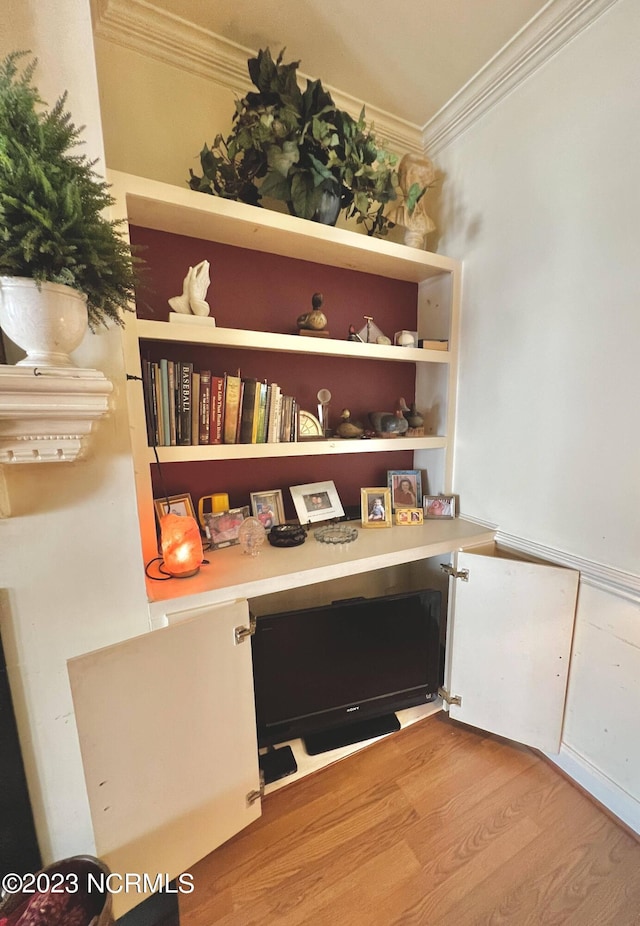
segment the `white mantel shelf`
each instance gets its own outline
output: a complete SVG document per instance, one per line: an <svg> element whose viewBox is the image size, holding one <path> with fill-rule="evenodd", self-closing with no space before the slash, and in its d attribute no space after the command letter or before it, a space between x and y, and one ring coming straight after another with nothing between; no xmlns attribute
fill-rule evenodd
<svg viewBox="0 0 640 926"><path fill-rule="evenodd" d="M112 385L101 371L73 367L57 368L0 365L0 464L59 462L72 462L83 455L94 421L108 412Z"/></svg>

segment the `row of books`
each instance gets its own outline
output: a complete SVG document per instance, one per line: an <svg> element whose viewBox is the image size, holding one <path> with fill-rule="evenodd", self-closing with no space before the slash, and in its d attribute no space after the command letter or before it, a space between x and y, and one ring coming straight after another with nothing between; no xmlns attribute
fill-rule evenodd
<svg viewBox="0 0 640 926"><path fill-rule="evenodd" d="M194 371L192 362L161 359L157 361L142 359L142 372L148 440L150 446L159 446L277 442L298 440L299 410L296 400L291 396L284 395L278 384L242 377L240 373L217 375L208 370Z"/></svg>

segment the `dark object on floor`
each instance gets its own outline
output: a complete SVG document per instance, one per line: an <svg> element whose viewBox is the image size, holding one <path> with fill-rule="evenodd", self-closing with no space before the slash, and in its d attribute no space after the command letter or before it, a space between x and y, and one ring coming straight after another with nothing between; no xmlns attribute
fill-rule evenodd
<svg viewBox="0 0 640 926"><path fill-rule="evenodd" d="M265 786L297 772L298 768L293 752L290 746L285 746L280 748L270 749L265 753L259 756L259 766L264 775Z"/></svg>

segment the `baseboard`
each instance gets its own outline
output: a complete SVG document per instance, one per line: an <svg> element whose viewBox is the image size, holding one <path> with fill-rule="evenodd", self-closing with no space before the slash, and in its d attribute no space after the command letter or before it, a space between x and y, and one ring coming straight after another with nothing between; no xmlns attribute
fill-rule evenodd
<svg viewBox="0 0 640 926"><path fill-rule="evenodd" d="M635 834L640 836L640 802L617 785L603 773L570 747L563 744L558 755L544 754L546 759L557 767L582 788L611 814Z"/></svg>
<svg viewBox="0 0 640 926"><path fill-rule="evenodd" d="M497 544L524 556L573 569L579 572L581 584L588 585L640 605L640 574L628 572L530 539L503 531L497 525L464 512L460 514L465 519L495 532L495 539Z"/></svg>

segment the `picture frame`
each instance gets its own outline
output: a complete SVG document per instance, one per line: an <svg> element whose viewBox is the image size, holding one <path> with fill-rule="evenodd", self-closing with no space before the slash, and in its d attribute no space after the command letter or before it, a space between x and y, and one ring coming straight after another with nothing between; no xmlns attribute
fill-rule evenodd
<svg viewBox="0 0 640 926"><path fill-rule="evenodd" d="M454 495L443 495L433 496L424 496L423 501L424 517L427 519L451 519L456 517L456 499Z"/></svg>
<svg viewBox="0 0 640 926"><path fill-rule="evenodd" d="M267 531L274 526L283 524L285 520L284 511L283 495L280 489L250 492L251 507L252 515L260 521Z"/></svg>
<svg viewBox="0 0 640 926"><path fill-rule="evenodd" d="M363 528L383 528L392 526L391 493L389 487L369 487L361 489L361 519Z"/></svg>
<svg viewBox="0 0 640 926"><path fill-rule="evenodd" d="M299 521L301 525L339 518L344 516L344 510L333 481L321 482L291 486L290 491Z"/></svg>
<svg viewBox="0 0 640 926"><path fill-rule="evenodd" d="M423 512L422 508L400 508L395 513L395 524L401 526L417 526L423 524Z"/></svg>
<svg viewBox="0 0 640 926"><path fill-rule="evenodd" d="M158 523L160 523L160 519L167 513L167 500L169 504L169 511L180 516L188 516L196 518L195 511L192 499L189 493L184 494L158 498L154 498L154 506Z"/></svg>
<svg viewBox="0 0 640 926"><path fill-rule="evenodd" d="M422 508L422 474L420 470L388 470L387 475L387 481L391 494L391 504L394 512L401 508Z"/></svg>
<svg viewBox="0 0 640 926"><path fill-rule="evenodd" d="M231 546L239 543L238 532L243 522L249 515L249 506L245 505L222 512L213 512L205 514L205 531L210 543L210 549L215 550Z"/></svg>

